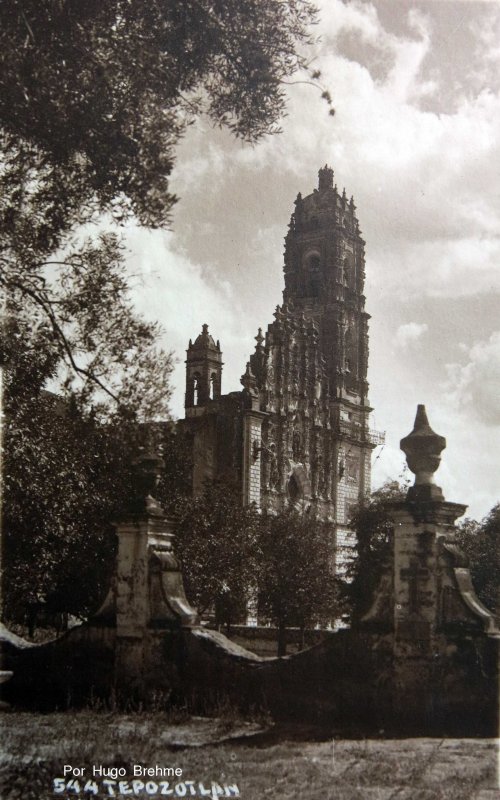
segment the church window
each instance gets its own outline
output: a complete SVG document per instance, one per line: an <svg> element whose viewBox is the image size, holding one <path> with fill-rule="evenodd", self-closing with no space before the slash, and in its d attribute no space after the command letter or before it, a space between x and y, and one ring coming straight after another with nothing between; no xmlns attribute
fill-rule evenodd
<svg viewBox="0 0 500 800"><path fill-rule="evenodd" d="M200 401L200 391L199 393L200 387L199 383L200 381L200 376L196 373L193 377L193 404L198 405Z"/></svg>
<svg viewBox="0 0 500 800"><path fill-rule="evenodd" d="M210 399L214 399L215 398L216 390L216 374L212 372L210 380Z"/></svg>

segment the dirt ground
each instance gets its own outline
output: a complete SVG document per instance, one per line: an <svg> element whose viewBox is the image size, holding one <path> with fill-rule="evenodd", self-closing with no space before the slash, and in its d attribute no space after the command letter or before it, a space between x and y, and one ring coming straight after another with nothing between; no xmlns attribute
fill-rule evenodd
<svg viewBox="0 0 500 800"><path fill-rule="evenodd" d="M8 712L0 715L1 736L0 757L0 800L53 800L58 797L72 800L113 797L209 797L240 797L244 800L278 799L307 800L500 800L498 754L499 740L471 739L390 739L351 740L321 737L299 729L264 729L261 724L227 719L177 718L160 713L127 715L85 711L43 715Z"/></svg>

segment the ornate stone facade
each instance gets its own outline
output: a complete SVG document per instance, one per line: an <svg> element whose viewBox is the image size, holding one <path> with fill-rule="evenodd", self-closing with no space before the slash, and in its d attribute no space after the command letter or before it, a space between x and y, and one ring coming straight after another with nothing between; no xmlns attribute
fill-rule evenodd
<svg viewBox="0 0 500 800"><path fill-rule="evenodd" d="M319 171L319 187L305 198L298 194L285 241L283 305L278 306L265 335L258 329L255 348L242 377L243 391L220 395L222 359L219 343L212 339L206 326L187 352L186 418L183 424L193 441L193 490L199 493L204 481L218 479L238 484L244 504L255 502L261 509L278 510L288 503L312 507L318 515L334 527L336 548L349 546L351 537L348 525L350 506L370 491L371 451L383 438L369 429L368 375L368 315L365 310L364 284L365 274L364 246L353 202L333 184L333 170L326 166Z"/></svg>

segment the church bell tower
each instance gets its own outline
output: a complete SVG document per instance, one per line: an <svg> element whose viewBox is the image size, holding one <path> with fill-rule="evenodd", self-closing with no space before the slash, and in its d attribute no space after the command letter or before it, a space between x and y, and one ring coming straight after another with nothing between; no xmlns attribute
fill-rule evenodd
<svg viewBox="0 0 500 800"><path fill-rule="evenodd" d="M348 201L345 189L340 194L334 182L334 171L326 165L319 172L318 188L304 198L297 196L285 243L285 279L284 300L294 311L316 320L319 329L320 344L328 375L330 394L338 398L345 396L356 396L356 402L363 402L367 395L368 325L369 316L364 309L365 298L363 293L365 276L364 241L361 236L353 198Z"/></svg>
<svg viewBox="0 0 500 800"><path fill-rule="evenodd" d="M220 395L222 353L206 327L187 350L186 416L185 427L193 437L193 487L196 494L206 479L231 480L240 487L243 505L251 503L270 513L278 513L289 506L314 515L324 523L340 570L352 551L354 536L349 523L354 506L370 492L371 450L383 442L383 436L370 429L367 374L368 358L368 315L364 308L365 244L360 231L354 200L335 186L333 169L326 165L319 170L317 187L305 197L298 194L285 239L283 302L265 332L260 328L242 380L243 391Z"/></svg>
<svg viewBox="0 0 500 800"><path fill-rule="evenodd" d="M187 351L186 366L186 382L185 405L187 415L195 413L194 409L199 406L205 406L209 401L218 399L221 394L222 356L219 341L215 342L213 338L208 332L208 324L203 324L202 331L193 343L190 339Z"/></svg>

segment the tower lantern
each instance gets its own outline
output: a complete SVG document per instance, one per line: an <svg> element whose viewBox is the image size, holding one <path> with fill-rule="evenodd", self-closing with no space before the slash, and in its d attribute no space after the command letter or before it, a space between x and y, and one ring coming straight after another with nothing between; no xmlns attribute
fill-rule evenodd
<svg viewBox="0 0 500 800"><path fill-rule="evenodd" d="M319 170L318 174L319 182L318 188L321 193L329 189L333 189L333 184L334 172L332 168L325 164L325 166Z"/></svg>

